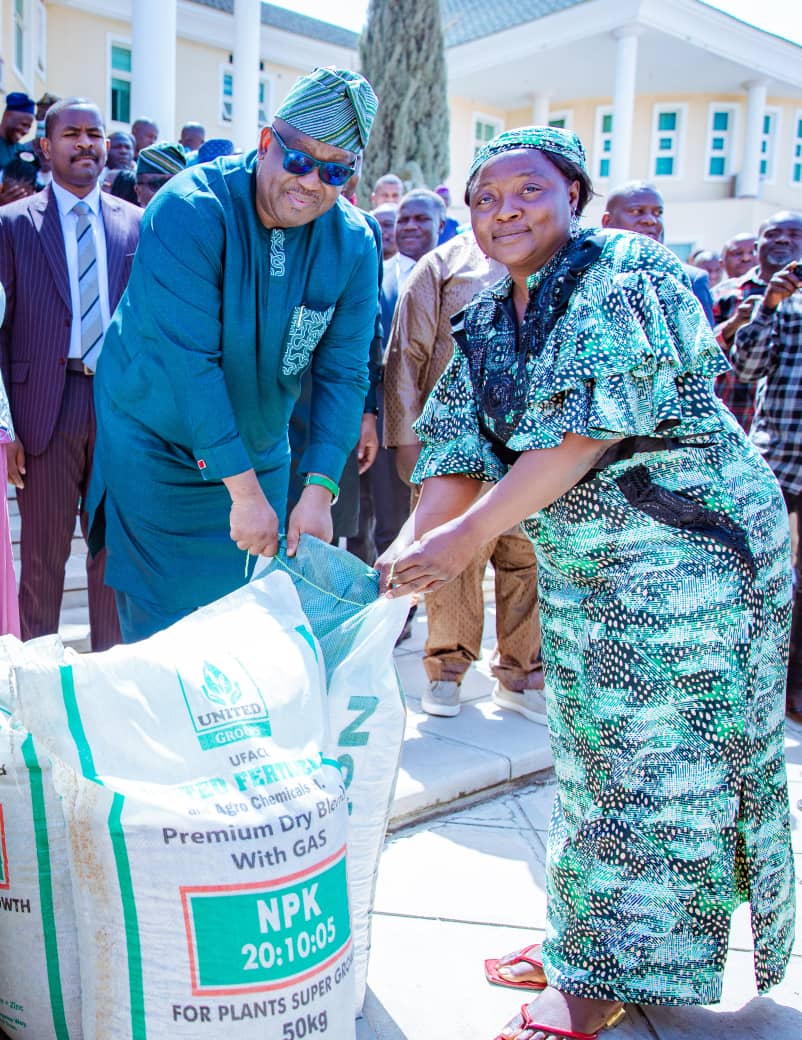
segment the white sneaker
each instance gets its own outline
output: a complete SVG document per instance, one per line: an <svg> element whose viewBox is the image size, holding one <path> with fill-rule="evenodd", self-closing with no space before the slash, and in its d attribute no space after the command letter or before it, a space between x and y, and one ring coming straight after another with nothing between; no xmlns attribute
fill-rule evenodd
<svg viewBox="0 0 802 1040"><path fill-rule="evenodd" d="M421 704L423 711L433 716L448 717L456 716L460 710L460 684L454 681L438 680L440 681L430 681L427 691L423 694Z"/></svg>
<svg viewBox="0 0 802 1040"><path fill-rule="evenodd" d="M501 707L518 713L529 720L543 725L547 725L546 702L544 693L542 689L527 689L521 692L512 691L505 687L501 682L497 680L491 695L493 701Z"/></svg>

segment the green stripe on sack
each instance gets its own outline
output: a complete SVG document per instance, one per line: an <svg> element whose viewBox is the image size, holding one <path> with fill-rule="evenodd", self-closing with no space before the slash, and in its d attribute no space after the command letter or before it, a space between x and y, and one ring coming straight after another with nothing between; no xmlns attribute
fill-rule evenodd
<svg viewBox="0 0 802 1040"><path fill-rule="evenodd" d="M147 1035L142 967L142 955L137 912L129 861L121 818L125 800L122 795L115 793L109 818L109 829L111 836L122 900L126 938L129 982L132 1040L145 1040Z"/></svg>
<svg viewBox="0 0 802 1040"><path fill-rule="evenodd" d="M92 754L83 725L77 703L72 666L64 665L59 667L62 691L69 729L78 752L81 771L86 778L95 782L102 783L97 776Z"/></svg>
<svg viewBox="0 0 802 1040"><path fill-rule="evenodd" d="M48 986L52 1013L54 1033L57 1040L70 1040L65 1016L59 959L52 884L52 874L42 773L35 751L33 739L29 733L21 747L24 763L28 769L36 847L40 904L42 917Z"/></svg>
<svg viewBox="0 0 802 1040"><path fill-rule="evenodd" d="M144 1005L144 990L142 972L141 943L129 861L121 818L125 802L124 796L114 792L108 823L117 872L123 911L128 965L132 1040L146 1040L147 1033ZM78 752L82 772L87 779L105 786L97 775L91 750L77 704L72 666L61 666L60 671L63 696L70 732Z"/></svg>

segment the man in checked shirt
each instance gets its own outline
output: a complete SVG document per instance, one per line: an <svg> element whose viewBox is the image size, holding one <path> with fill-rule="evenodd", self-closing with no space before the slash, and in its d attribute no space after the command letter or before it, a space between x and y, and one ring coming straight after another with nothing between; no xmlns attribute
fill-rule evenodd
<svg viewBox="0 0 802 1040"><path fill-rule="evenodd" d="M766 459L781 486L789 513L796 582L785 713L802 723L802 554L799 549L802 508L802 291L802 215L783 211L770 218L759 228L758 255L776 270L762 294L744 300L740 307L752 304L751 318L736 331L730 358L738 379L749 384L765 379L758 391L750 437Z"/></svg>

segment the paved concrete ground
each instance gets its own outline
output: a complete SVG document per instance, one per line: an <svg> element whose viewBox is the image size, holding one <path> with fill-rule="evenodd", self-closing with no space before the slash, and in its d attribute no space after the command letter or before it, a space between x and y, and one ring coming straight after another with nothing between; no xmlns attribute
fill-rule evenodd
<svg viewBox="0 0 802 1040"><path fill-rule="evenodd" d="M544 728L494 708L489 699L490 683L486 657L467 679L468 701L456 719L432 719L420 713L419 700L426 678L420 661L426 619L415 620L413 640L395 653L410 708L402 766L391 822L396 829L388 839L380 864L375 904L368 992L363 1019L358 1024L358 1040L491 1040L517 1009L526 994L485 984L482 962L541 938L545 922L544 866L546 830L554 788ZM766 997L757 998L753 979L748 910L741 907L734 920L722 1002L717 1008L633 1009L614 1035L624 1040L688 1040L712 1036L736 1040L795 1040L802 1035L802 927L786 980ZM802 726L788 725L787 742L797 878L802 878ZM411 815L439 809L441 814L428 822L402 826ZM457 810L453 799L470 794L485 800ZM493 607L488 605L488 653L492 645Z"/></svg>
<svg viewBox="0 0 802 1040"><path fill-rule="evenodd" d="M470 670L462 686L463 707L455 718L435 718L422 713L419 700L428 682L422 663L422 653L427 631L425 614L421 608L413 621L411 638L396 650L395 658L399 676L407 700L408 714L401 768L391 815L391 827L396 827L420 814L452 805L456 799L514 781L551 768L552 760L545 727L532 723L513 713L496 708L489 697L493 682L488 664L494 645L495 606L489 600L490 590L486 585L485 634L482 660Z"/></svg>

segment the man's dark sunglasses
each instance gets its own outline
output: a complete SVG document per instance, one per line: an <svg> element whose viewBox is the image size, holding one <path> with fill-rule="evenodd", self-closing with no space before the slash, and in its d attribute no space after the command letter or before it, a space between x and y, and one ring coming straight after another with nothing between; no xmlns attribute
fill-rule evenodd
<svg viewBox="0 0 802 1040"><path fill-rule="evenodd" d="M275 127L271 127L272 134L284 153L283 158L283 167L285 171L297 176L305 176L317 167L321 181L331 186L342 186L356 171L355 166L348 166L339 163L321 161L302 151L288 148Z"/></svg>

